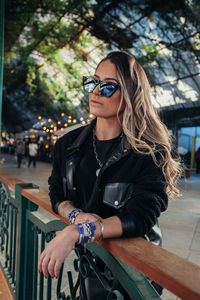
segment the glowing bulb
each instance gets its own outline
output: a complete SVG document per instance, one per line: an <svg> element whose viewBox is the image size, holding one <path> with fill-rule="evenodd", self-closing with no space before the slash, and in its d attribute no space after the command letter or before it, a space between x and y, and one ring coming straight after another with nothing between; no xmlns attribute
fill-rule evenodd
<svg viewBox="0 0 200 300"><path fill-rule="evenodd" d="M43 118L40 116L38 116L38 119L41 120Z"/></svg>
<svg viewBox="0 0 200 300"><path fill-rule="evenodd" d="M57 124L60 125L61 123L61 121L58 121Z"/></svg>
<svg viewBox="0 0 200 300"><path fill-rule="evenodd" d="M51 119L49 117L48 122L51 122Z"/></svg>
<svg viewBox="0 0 200 300"><path fill-rule="evenodd" d="M63 113L61 113L61 115L63 118L65 114Z"/></svg>

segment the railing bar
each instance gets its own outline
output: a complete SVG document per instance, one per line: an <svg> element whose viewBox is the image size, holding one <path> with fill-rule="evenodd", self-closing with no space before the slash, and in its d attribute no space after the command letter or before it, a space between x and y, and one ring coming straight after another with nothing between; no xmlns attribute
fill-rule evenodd
<svg viewBox="0 0 200 300"><path fill-rule="evenodd" d="M50 274L47 279L47 300L51 300L51 292L52 278L51 279Z"/></svg>
<svg viewBox="0 0 200 300"><path fill-rule="evenodd" d="M33 283L33 300L37 300L37 287L38 271L38 228L35 228L34 233L34 257L33 272L34 272L33 277L34 282Z"/></svg>
<svg viewBox="0 0 200 300"><path fill-rule="evenodd" d="M44 284L44 276L42 272L40 274L39 292L39 300L43 300L43 296ZM42 232L41 237L41 254L44 249L45 245L45 234L46 233Z"/></svg>
<svg viewBox="0 0 200 300"><path fill-rule="evenodd" d="M9 211L9 203L8 200L6 204L7 206L7 219L5 219L5 224L7 229L6 232L6 241L5 256L6 260L5 261L5 268L9 267L8 266L8 258L9 260L8 248L9 240L8 242L9 231L8 233L9 223L9 214L10 216Z"/></svg>
<svg viewBox="0 0 200 300"><path fill-rule="evenodd" d="M43 296L44 286L44 276L42 272L40 272L40 276L39 291L39 300L43 300Z"/></svg>
<svg viewBox="0 0 200 300"><path fill-rule="evenodd" d="M9 204L10 210L11 210L10 219L10 248L9 253L10 257L9 264L9 271L11 276L12 274L12 259L13 243L13 208L11 204Z"/></svg>
<svg viewBox="0 0 200 300"><path fill-rule="evenodd" d="M16 238L17 234L17 208L14 208L14 240L13 255L13 268L12 279L12 283L15 284L15 272L16 256L16 240L17 236Z"/></svg>

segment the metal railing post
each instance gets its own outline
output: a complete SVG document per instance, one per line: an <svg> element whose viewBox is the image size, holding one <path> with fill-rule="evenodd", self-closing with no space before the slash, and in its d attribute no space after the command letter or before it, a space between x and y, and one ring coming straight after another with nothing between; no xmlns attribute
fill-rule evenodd
<svg viewBox="0 0 200 300"><path fill-rule="evenodd" d="M33 246L34 240L34 234L30 227L27 216L27 211L33 211L37 210L38 206L21 195L22 188L29 188L29 184L16 184L15 189L15 198L16 204L19 210L19 213L17 229L17 236L18 240L17 242L18 252L16 264L16 268L17 272L16 277L16 289L15 300L23 300L32 299L32 289L31 285L32 279L31 277L33 276L32 271L33 268L32 265L33 262L29 260L30 256L33 257L34 245Z"/></svg>
<svg viewBox="0 0 200 300"><path fill-rule="evenodd" d="M1 4L0 9L1 7L0 16L0 142L2 138L1 136L2 124L2 103L3 85L3 64L4 46L4 25L5 7L5 0L1 0Z"/></svg>

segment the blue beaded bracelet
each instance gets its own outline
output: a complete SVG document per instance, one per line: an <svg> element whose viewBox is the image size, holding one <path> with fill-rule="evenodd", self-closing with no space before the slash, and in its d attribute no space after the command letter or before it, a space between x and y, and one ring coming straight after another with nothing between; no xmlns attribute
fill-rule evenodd
<svg viewBox="0 0 200 300"><path fill-rule="evenodd" d="M70 224L74 224L75 220L77 215L83 212L84 211L78 208L77 208L73 210L69 213L68 217Z"/></svg>
<svg viewBox="0 0 200 300"><path fill-rule="evenodd" d="M80 236L79 241L80 244L85 245L88 243L93 242L95 237L95 233L96 227L92 222L84 222L86 223L81 223L77 224L79 231Z"/></svg>

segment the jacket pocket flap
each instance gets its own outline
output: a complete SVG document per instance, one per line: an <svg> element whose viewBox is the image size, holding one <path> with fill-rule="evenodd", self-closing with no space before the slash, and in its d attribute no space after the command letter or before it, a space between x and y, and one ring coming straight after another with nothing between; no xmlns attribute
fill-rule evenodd
<svg viewBox="0 0 200 300"><path fill-rule="evenodd" d="M108 205L116 209L123 207L132 196L134 191L133 184L131 183L122 182L118 183L112 183L106 184L103 190L103 203Z"/></svg>

